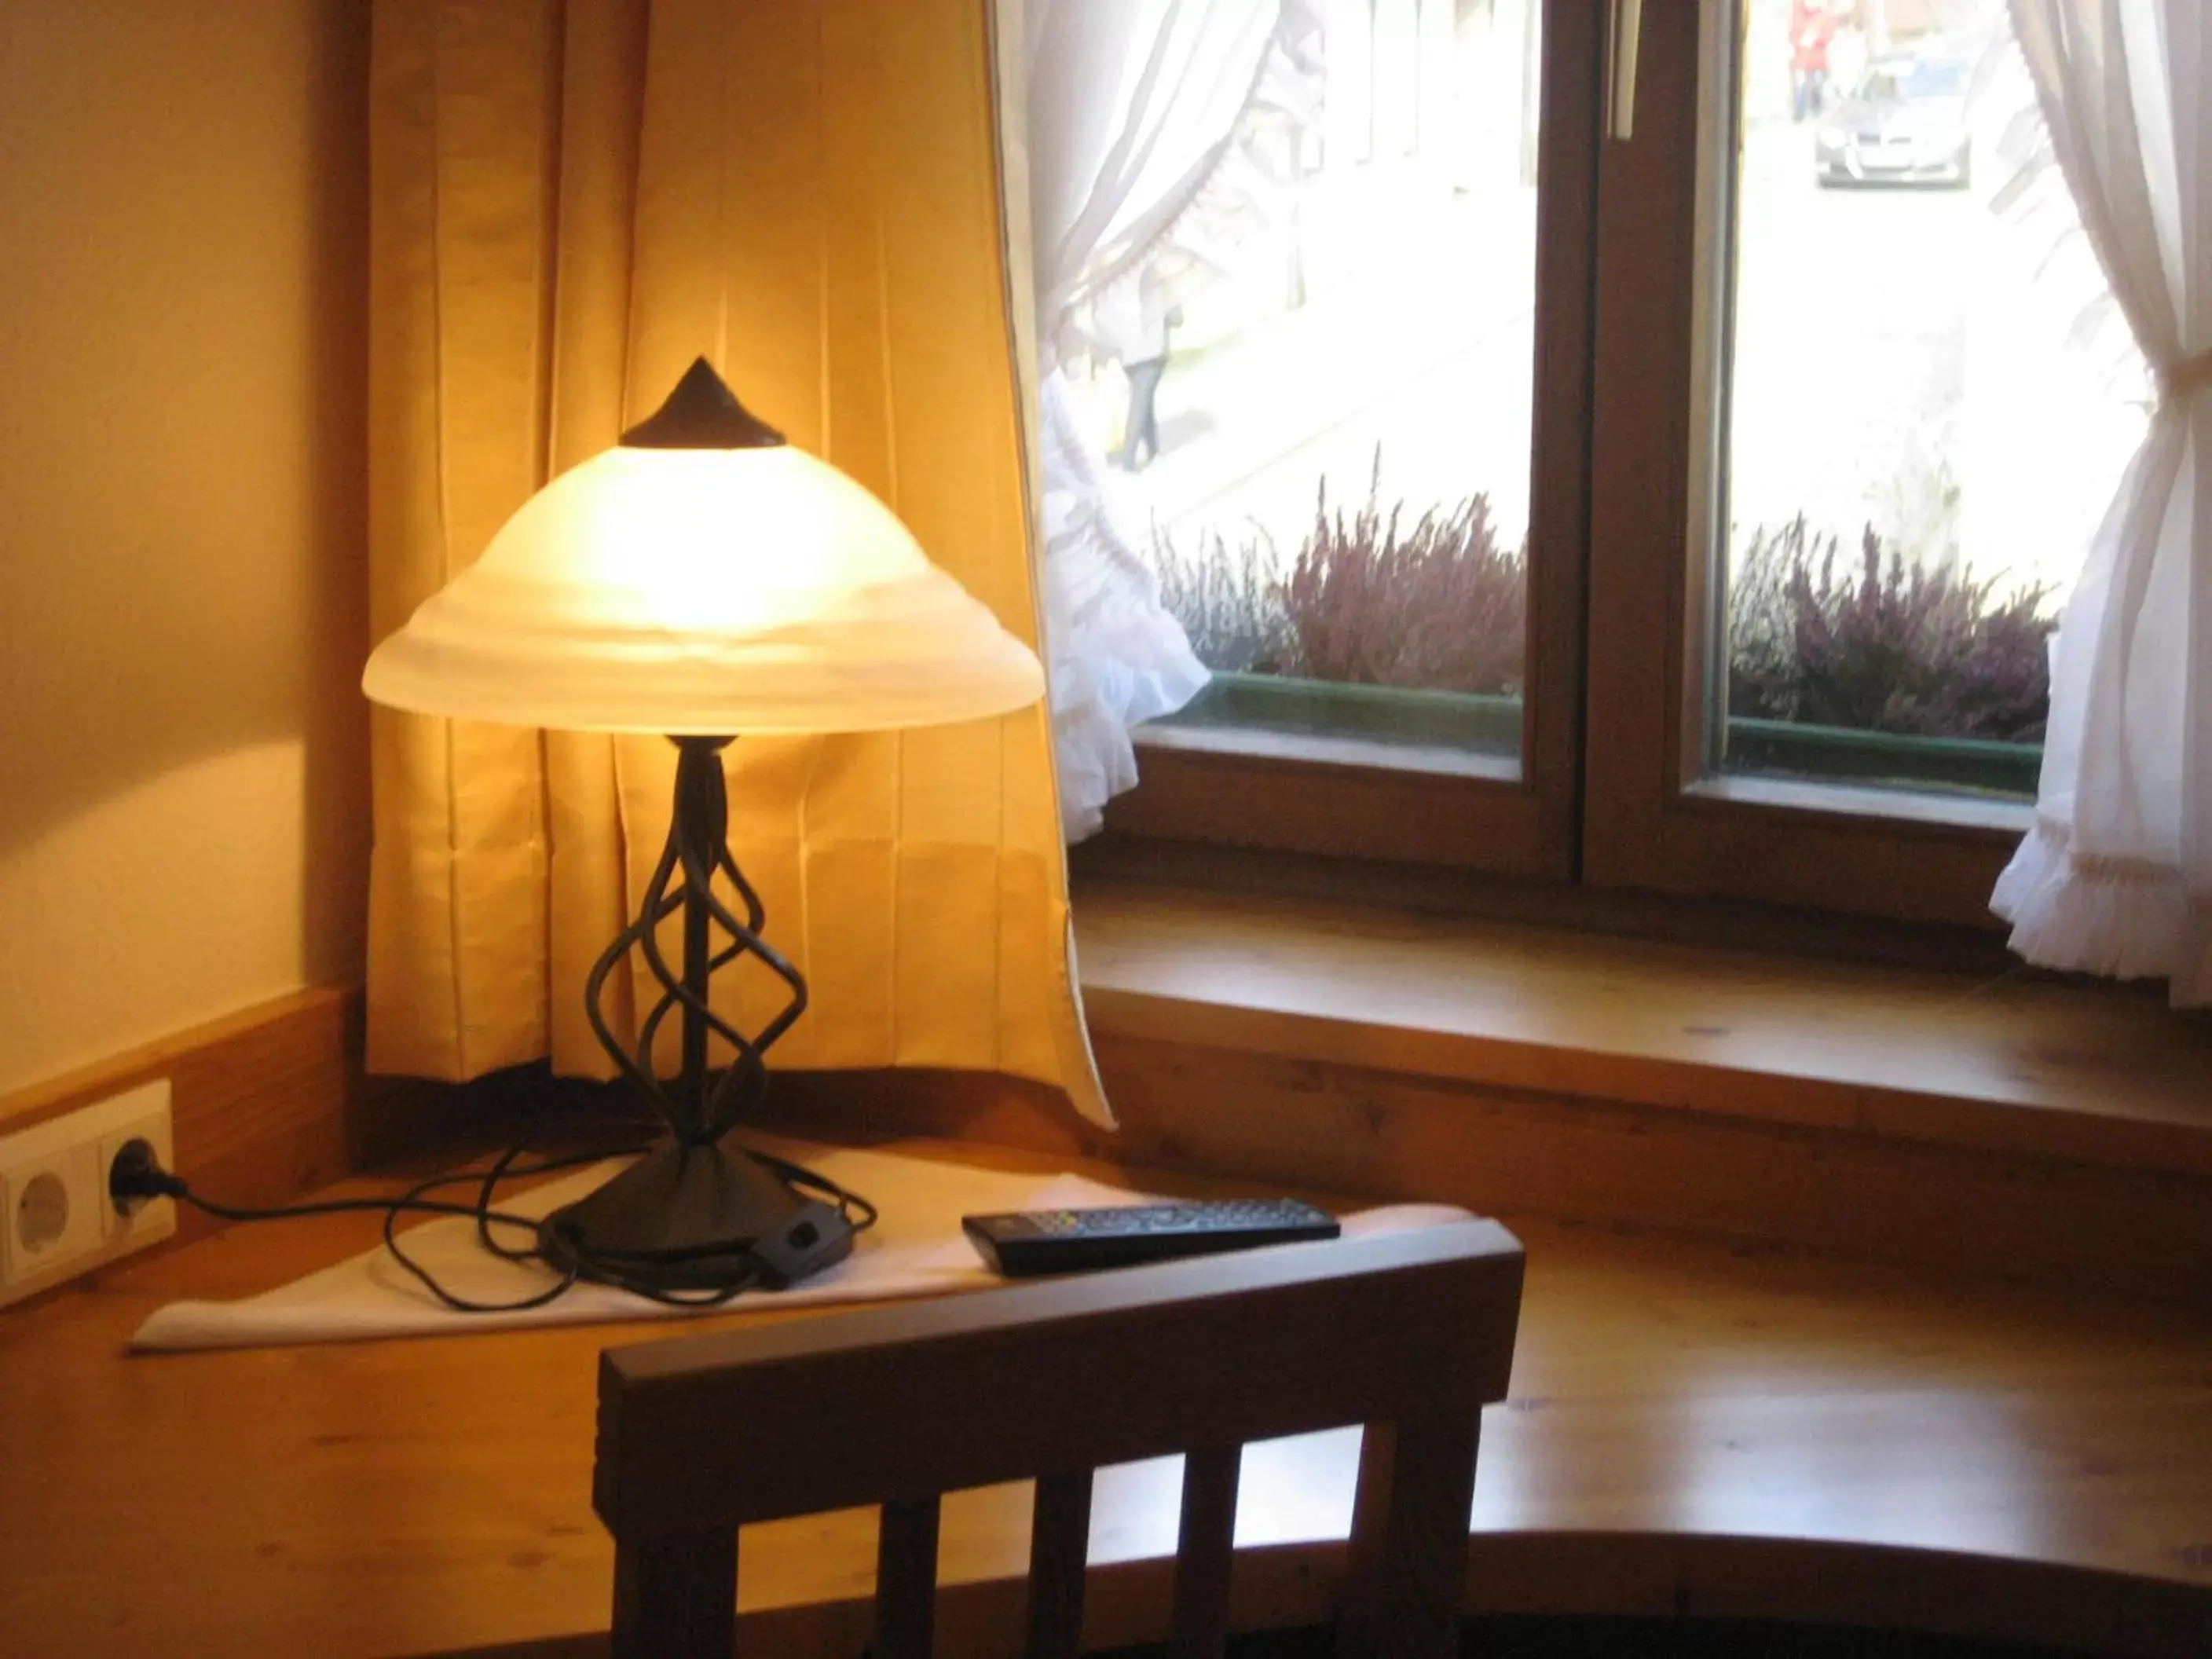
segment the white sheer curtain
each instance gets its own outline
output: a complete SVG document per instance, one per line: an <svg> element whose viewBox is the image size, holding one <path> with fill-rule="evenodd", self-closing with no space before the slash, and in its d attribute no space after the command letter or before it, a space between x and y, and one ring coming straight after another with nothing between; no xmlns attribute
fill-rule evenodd
<svg viewBox="0 0 2212 1659"><path fill-rule="evenodd" d="M2036 963L2127 977L2165 976L2177 1006L2212 1003L2212 122L2206 114L2208 11L2203 0L2011 0L2015 33L2034 76L2049 137L2115 296L2157 379L2160 398L2148 431L2093 544L2054 644L2051 714L2035 824L1997 884L1991 907L2014 924L2013 948Z"/></svg>
<svg viewBox="0 0 2212 1659"><path fill-rule="evenodd" d="M1089 322L1159 272L1177 233L1231 155L1240 119L1257 92L1282 9L1280 0L1030 0L1023 9L1030 219L1041 361L1043 596L1063 827L1072 841L1096 831L1106 801L1137 778L1130 726L1182 707L1208 679L1140 551L1145 528L1127 523L1103 456L1079 419L1070 366L1096 349Z"/></svg>

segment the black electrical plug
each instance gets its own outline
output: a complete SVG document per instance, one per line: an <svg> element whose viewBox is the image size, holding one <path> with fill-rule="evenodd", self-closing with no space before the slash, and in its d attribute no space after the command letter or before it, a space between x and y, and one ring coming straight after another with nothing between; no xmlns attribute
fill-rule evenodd
<svg viewBox="0 0 2212 1659"><path fill-rule="evenodd" d="M161 1166L153 1145L142 1137L131 1139L117 1153L107 1173L110 1199L119 1213L129 1215L147 1202L161 1197L180 1198L186 1194L185 1182Z"/></svg>

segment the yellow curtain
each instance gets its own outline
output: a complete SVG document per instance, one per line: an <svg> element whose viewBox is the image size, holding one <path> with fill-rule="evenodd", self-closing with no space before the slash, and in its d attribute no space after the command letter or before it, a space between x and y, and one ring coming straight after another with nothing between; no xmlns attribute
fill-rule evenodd
<svg viewBox="0 0 2212 1659"><path fill-rule="evenodd" d="M480 551L499 525L545 479L612 442L703 351L761 416L865 483L902 515L927 551L1032 646L1039 638L1006 295L985 0L380 0L375 9L372 92L372 625L379 639ZM733 851L769 908L768 934L809 976L811 1010L773 1053L781 1067L941 1066L1005 1071L1060 1085L1087 1115L1109 1122L1079 1018L1045 710L905 734L743 739L727 750ZM584 974L630 909L665 836L674 750L662 740L527 731L376 712L373 744L375 835L368 932L371 1067L458 1079L549 1054L564 1073L606 1073L581 1011ZM717 1004L746 1028L767 1018L772 986L738 970L718 977Z"/></svg>

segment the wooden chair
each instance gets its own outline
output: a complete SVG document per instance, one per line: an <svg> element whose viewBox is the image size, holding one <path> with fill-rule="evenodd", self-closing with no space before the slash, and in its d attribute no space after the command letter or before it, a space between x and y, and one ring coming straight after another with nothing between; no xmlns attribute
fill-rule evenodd
<svg viewBox="0 0 2212 1659"><path fill-rule="evenodd" d="M874 1659L926 1659L930 1651L940 1494L1035 1475L1027 1648L1033 1659L1073 1659L1079 1652L1092 1471L1101 1466L1179 1451L1188 1453L1174 1589L1173 1644L1177 1659L1215 1659L1224 1639L1241 1448L1246 1441L1366 1424L1338 1642L1340 1655L1439 1659L1455 1652L1481 1406L1505 1395L1520 1301L1522 1251L1502 1226L1473 1220L1414 1232L1204 1258L631 1346L602 1353L594 1504L617 1544L612 1648L618 1659L730 1659L734 1639L738 1528L745 1523L871 1504L882 1505Z"/></svg>

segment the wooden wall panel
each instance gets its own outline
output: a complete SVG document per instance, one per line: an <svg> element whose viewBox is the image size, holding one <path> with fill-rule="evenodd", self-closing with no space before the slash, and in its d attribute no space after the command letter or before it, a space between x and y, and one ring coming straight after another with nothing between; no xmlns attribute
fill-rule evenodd
<svg viewBox="0 0 2212 1659"><path fill-rule="evenodd" d="M1493 1088L1370 1069L1098 1032L1098 1062L1122 1127L1113 1134L1079 1123L1048 1092L1005 1080L928 1074L862 1079L850 1073L782 1080L778 1121L794 1133L876 1139L919 1133L1349 1195L1452 1202L1481 1213L1644 1229L1963 1273L2167 1300L2201 1299L2212 1287L2212 1177L2126 1170L1853 1131L1748 1121L1691 1110Z"/></svg>

